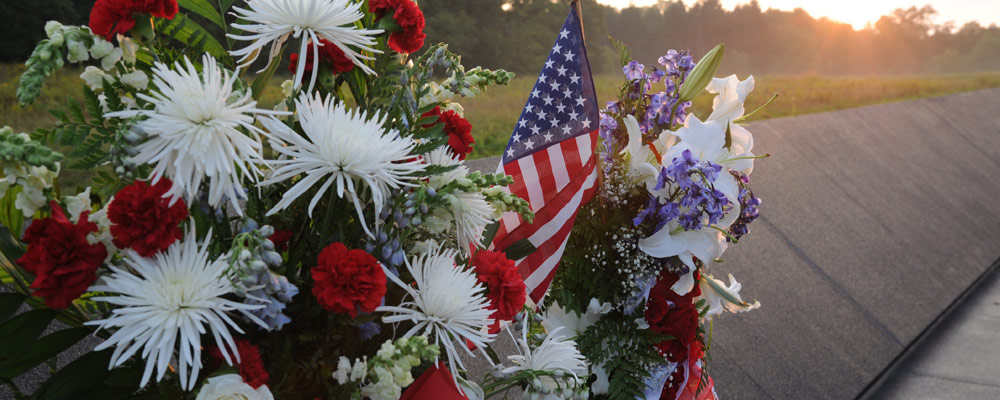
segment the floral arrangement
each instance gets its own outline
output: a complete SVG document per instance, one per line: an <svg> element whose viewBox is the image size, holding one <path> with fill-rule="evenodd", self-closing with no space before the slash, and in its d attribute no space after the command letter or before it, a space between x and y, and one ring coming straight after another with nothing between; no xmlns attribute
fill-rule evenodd
<svg viewBox="0 0 1000 400"><path fill-rule="evenodd" d="M17 95L26 107L43 91L45 79L66 64L80 64L82 98L54 111L56 126L25 133L0 129L0 264L6 292L0 294L0 329L8 343L0 352L0 377L16 396L27 398L13 380L91 335L99 340L93 351L56 369L31 398L298 399L366 398L379 399L488 396L538 380L579 383L587 369L575 346L549 340L524 348L525 353L502 361L490 347L504 323L525 317L525 286L512 261L502 252L485 251L485 228L504 211L532 218L527 202L500 190L512 182L509 176L472 172L463 163L475 144L459 101L508 82L513 74L480 68L466 69L445 44L425 45L424 16L413 0L258 0L209 2L190 0L97 0L87 26L65 26L53 21L44 26L47 36L28 59ZM471 377L459 355L485 357L511 377ZM63 169L89 171L88 181L59 182ZM43 336L43 329L55 319L62 328ZM25 303L33 310L15 313ZM279 77L285 66L291 79Z"/></svg>
<svg viewBox="0 0 1000 400"><path fill-rule="evenodd" d="M688 52L671 50L649 69L630 58L627 48L617 41L626 80L616 101L611 101L601 113L598 150L599 189L594 199L582 208L564 256L545 303L547 307L542 323L551 336L557 331L575 338L595 377L590 389L595 396L617 399L690 399L715 398L714 386L708 373L713 318L724 311L741 312L759 308L759 302L748 303L740 297L740 284L730 275L728 284L712 276L708 269L720 260L726 248L747 233L747 226L757 218L760 201L748 186L754 160L752 134L739 124L746 119L744 101L754 85L753 77L740 81L735 75L713 79L724 50L720 44L696 64ZM689 112L693 97L705 90L715 95L711 114L701 118Z"/></svg>
<svg viewBox="0 0 1000 400"><path fill-rule="evenodd" d="M425 46L424 17L415 1L407 0L97 0L88 27L46 23L46 35L29 58L17 94L25 107L42 93L45 79L67 63L81 65L82 102L68 101L55 126L23 134L0 128L0 278L8 290L0 294L0 331L9 344L0 349L0 379L18 398L27 398L13 379L45 363L53 373L30 398L274 399L482 399L520 388L530 398L676 397L711 384L702 365L710 345L710 319L722 310L739 311L757 307L740 300L738 283L724 284L706 270L756 217L758 200L747 186L753 160L751 135L739 125L752 80L712 79L721 48L695 65L687 53L670 52L650 75L623 54L627 83L601 119L601 191L575 229L564 263L544 304L531 305L515 262L521 255L489 250L491 224L507 211L532 219L529 203L505 191L510 176L473 172L463 163L475 144L458 100L479 95L492 85L507 85L513 74L476 67L467 70L445 44ZM706 122L685 113L691 98L706 87L718 96ZM57 369L56 356L90 336L98 339L94 350ZM501 335L510 335L519 352L501 359L491 345ZM493 368L484 376L472 376L463 359L482 356ZM63 168L90 172L87 182L59 182ZM54 319L62 323L53 333L42 334ZM285 65L290 80L275 75ZM650 96L654 83L667 89Z"/></svg>

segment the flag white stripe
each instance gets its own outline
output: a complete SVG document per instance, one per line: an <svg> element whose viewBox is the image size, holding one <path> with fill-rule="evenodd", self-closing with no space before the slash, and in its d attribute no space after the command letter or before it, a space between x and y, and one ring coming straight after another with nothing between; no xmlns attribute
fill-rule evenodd
<svg viewBox="0 0 1000 400"><path fill-rule="evenodd" d="M521 178L525 185L529 198L527 199L531 206L533 212L536 212L544 206L546 202L543 190L540 183L533 157L523 157L517 161L521 171Z"/></svg>
<svg viewBox="0 0 1000 400"><path fill-rule="evenodd" d="M584 151L584 149L591 149L591 134L585 134L577 137L577 148L581 150L578 152L580 159L581 165L585 165L590 159L593 153L589 151Z"/></svg>
<svg viewBox="0 0 1000 400"><path fill-rule="evenodd" d="M586 180L582 186L559 212L549 221L531 235L528 239L536 248L553 236L573 217L573 215L580 206L582 199L583 193L594 185L597 175L595 171L587 176Z"/></svg>
<svg viewBox="0 0 1000 400"><path fill-rule="evenodd" d="M550 164L552 168L553 176L557 187L557 191L561 191L570 181L570 179L563 156L561 146L551 146L547 149L549 156Z"/></svg>
<svg viewBox="0 0 1000 400"><path fill-rule="evenodd" d="M557 232L568 223L570 219L579 207L582 200L583 193L593 187L596 180L596 172L590 174L584 184L554 218L527 239L536 247L541 247L547 240L553 240ZM570 235L566 235L558 249L534 270L530 274L525 281L529 293L539 286L557 265L564 251Z"/></svg>

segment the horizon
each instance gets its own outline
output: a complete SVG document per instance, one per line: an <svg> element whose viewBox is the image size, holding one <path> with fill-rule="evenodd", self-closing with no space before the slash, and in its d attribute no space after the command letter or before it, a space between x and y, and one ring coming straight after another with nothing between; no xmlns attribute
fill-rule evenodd
<svg viewBox="0 0 1000 400"><path fill-rule="evenodd" d="M856 30L864 29L868 24L873 25L882 16L890 14L894 10L900 8L931 6L938 12L933 21L937 24L953 22L955 28L959 28L965 23L974 21L985 27L994 24L1000 25L1000 1L968 0L846 0L838 2L818 1L807 2L791 0L758 0L761 10L774 9L788 11L801 8L815 18L823 17L850 25ZM599 3L621 9L631 6L643 7L657 4L657 0L595 0ZM732 10L735 6L749 3L749 0L719 0L725 10ZM690 0L682 0L689 7L697 2ZM865 12L859 13L858 9L865 9Z"/></svg>

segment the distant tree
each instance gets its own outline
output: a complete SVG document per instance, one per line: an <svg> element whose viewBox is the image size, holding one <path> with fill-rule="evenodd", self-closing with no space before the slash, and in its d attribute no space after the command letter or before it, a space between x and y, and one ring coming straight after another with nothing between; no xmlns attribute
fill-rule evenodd
<svg viewBox="0 0 1000 400"><path fill-rule="evenodd" d="M0 46L0 61L7 62L23 62L31 53L38 41L45 38L44 27L45 23L50 20L57 20L65 24L86 24L93 1L89 0L1 0L0 5L0 15L6 16L4 23L0 25L0 37L6 38L4 46Z"/></svg>

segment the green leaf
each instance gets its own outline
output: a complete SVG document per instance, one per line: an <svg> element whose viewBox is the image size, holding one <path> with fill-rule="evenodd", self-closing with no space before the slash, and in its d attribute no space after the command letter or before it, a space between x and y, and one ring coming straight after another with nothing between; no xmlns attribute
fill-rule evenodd
<svg viewBox="0 0 1000 400"><path fill-rule="evenodd" d="M83 112L80 106L76 101L71 98L67 98L67 105L73 118L76 120L71 120L71 122L85 123L85 120Z"/></svg>
<svg viewBox="0 0 1000 400"><path fill-rule="evenodd" d="M97 94L93 90L86 86L84 86L84 97L87 107L87 111L93 119L94 117L97 126L102 123L101 119L100 119L103 114Z"/></svg>
<svg viewBox="0 0 1000 400"><path fill-rule="evenodd" d="M24 300L24 296L17 293L0 293L0 323L4 322L19 309Z"/></svg>
<svg viewBox="0 0 1000 400"><path fill-rule="evenodd" d="M41 400L46 399L58 400L74 398L91 398L88 394L92 388L97 387L109 374L108 367L113 351L109 349L85 354L58 371L36 391L32 398Z"/></svg>
<svg viewBox="0 0 1000 400"><path fill-rule="evenodd" d="M682 85L680 89L679 97L681 102L689 101L702 92L712 80L721 64L724 52L724 44L719 44L711 50L695 65Z"/></svg>
<svg viewBox="0 0 1000 400"><path fill-rule="evenodd" d="M56 316L56 311L49 309L35 309L15 316L2 324L0 324L0 338L3 338L4 344L0 349L0 363L1 363L17 355L24 349L30 347L33 342L40 336Z"/></svg>
<svg viewBox="0 0 1000 400"><path fill-rule="evenodd" d="M45 336L26 349L20 349L15 356L8 358L0 356L0 379L12 379L32 369L36 366L58 355L90 334L91 330L87 328L72 328L61 330Z"/></svg>
<svg viewBox="0 0 1000 400"><path fill-rule="evenodd" d="M7 227L0 225L0 250L7 259L11 261L19 259L25 252L25 248L21 244Z"/></svg>
<svg viewBox="0 0 1000 400"><path fill-rule="evenodd" d="M630 50L625 43L609 35L608 38L614 48L618 51L621 65L624 66L630 63L632 59Z"/></svg>
<svg viewBox="0 0 1000 400"><path fill-rule="evenodd" d="M202 50L217 58L227 58L228 54L220 43L206 30L188 17L182 13L178 13L173 20L167 23L161 23L160 30L174 39L180 42L193 47L194 43L199 37L204 36L205 40Z"/></svg>
<svg viewBox="0 0 1000 400"><path fill-rule="evenodd" d="M178 0L178 5L182 8L204 17L211 22L224 29L226 28L224 20L221 14L205 0Z"/></svg>
<svg viewBox="0 0 1000 400"><path fill-rule="evenodd" d="M271 62L267 69L257 76L254 80L251 85L254 100L259 100L279 65L281 60L271 60ZM277 53L281 55L284 50L284 45L281 50Z"/></svg>
<svg viewBox="0 0 1000 400"><path fill-rule="evenodd" d="M519 260L529 255L538 249L529 241L525 238L514 243L503 250L507 255L508 259L513 260Z"/></svg>

